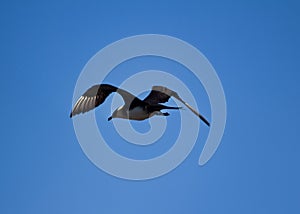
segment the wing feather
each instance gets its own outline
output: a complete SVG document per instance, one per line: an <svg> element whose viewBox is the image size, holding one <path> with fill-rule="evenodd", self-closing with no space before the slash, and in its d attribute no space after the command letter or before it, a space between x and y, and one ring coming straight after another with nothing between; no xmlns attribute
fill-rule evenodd
<svg viewBox="0 0 300 214"><path fill-rule="evenodd" d="M133 95L130 93L124 90L108 84L99 84L93 86L86 91L76 102L70 115L70 117L72 117L78 114L83 113L84 113L93 109L102 104L105 100L111 93L115 92L119 93L122 97L125 103L125 105L130 105L132 101L138 99Z"/></svg>
<svg viewBox="0 0 300 214"><path fill-rule="evenodd" d="M166 87L160 86L154 86L153 85L152 90L150 93L143 101L148 103L152 105L163 103L167 102L170 98L170 97L174 97L181 102L196 115L207 125L210 126L210 123L198 112L191 106L186 102L174 91Z"/></svg>

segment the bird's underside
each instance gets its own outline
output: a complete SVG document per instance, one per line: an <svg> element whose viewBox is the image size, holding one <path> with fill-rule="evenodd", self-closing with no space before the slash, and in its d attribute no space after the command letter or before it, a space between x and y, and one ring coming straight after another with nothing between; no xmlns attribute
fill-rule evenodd
<svg viewBox="0 0 300 214"><path fill-rule="evenodd" d="M114 111L111 117L108 118L109 121L113 118L120 118L134 120L142 120L147 119L155 115L163 116L167 116L170 114L166 112L161 112L161 110L168 109L180 109L180 107L171 107L160 104L168 101L170 97L174 97L184 104L188 108L202 120L206 125L210 126L209 122L199 113L195 110L187 103L180 98L177 93L165 87L161 86L153 86L152 90L148 96L143 100L140 99L128 92L124 90L108 84L98 84L100 85L95 85L88 89L76 102L70 115L72 117L78 114L87 112L97 107L102 104L105 100L111 93L116 92L120 94L124 100L125 104Z"/></svg>

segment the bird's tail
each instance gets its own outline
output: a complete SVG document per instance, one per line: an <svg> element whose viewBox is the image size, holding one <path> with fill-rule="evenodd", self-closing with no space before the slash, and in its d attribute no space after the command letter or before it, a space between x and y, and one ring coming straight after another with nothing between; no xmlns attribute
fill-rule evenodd
<svg viewBox="0 0 300 214"><path fill-rule="evenodd" d="M159 104L155 105L153 105L151 106L151 110L155 111L159 111L165 109L182 109L182 107L175 107L167 106Z"/></svg>
<svg viewBox="0 0 300 214"><path fill-rule="evenodd" d="M176 107L164 106L166 107L162 109L183 109L183 107Z"/></svg>

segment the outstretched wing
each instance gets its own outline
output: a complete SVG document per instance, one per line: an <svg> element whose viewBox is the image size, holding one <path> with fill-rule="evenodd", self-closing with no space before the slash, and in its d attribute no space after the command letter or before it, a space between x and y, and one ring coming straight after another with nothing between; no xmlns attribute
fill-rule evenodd
<svg viewBox="0 0 300 214"><path fill-rule="evenodd" d="M130 105L130 104L133 100L137 99L135 96L128 92L124 90L108 84L99 84L93 86L86 91L76 102L70 115L70 117L72 117L78 114L83 113L84 113L93 109L102 104L105 100L112 92L116 92L120 94L122 97L125 103L125 105Z"/></svg>
<svg viewBox="0 0 300 214"><path fill-rule="evenodd" d="M174 97L180 101L181 102L195 114L207 125L210 126L210 123L198 112L187 103L183 100L181 99L177 93L166 87L160 86L154 86L153 85L152 90L150 93L143 101L153 105L155 104L164 103L168 101L170 97Z"/></svg>

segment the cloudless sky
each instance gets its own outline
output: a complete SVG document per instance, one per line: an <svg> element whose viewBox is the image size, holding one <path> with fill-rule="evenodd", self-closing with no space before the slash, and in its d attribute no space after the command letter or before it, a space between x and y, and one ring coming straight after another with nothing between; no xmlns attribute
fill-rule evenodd
<svg viewBox="0 0 300 214"><path fill-rule="evenodd" d="M299 55L300 41L300 6L298 1L213 1L17 1L2 1L0 5L1 47L1 139L0 162L1 169L0 182L0 213L189 213L300 213L300 207L300 147L299 142L300 76ZM227 99L227 121L225 133L220 146L211 160L203 167L198 166L198 159L209 130L203 124L195 147L186 160L172 172L156 179L136 182L120 179L107 174L93 165L84 154L77 140L69 114L76 80L87 61L103 47L122 38L145 33L165 34L184 40L199 49L210 61L221 79ZM122 83L121 77L113 78L119 71L132 69L136 72L148 69L163 69L177 75L182 67L167 61L143 58L121 64L106 81L115 85ZM173 145L171 141L160 142L149 148L135 148L121 140L112 142L111 147L124 155L140 158L161 154ZM197 101L203 112L210 120L210 112L208 99L200 84L188 75L179 77L188 82L191 88L199 88L201 96ZM117 135L106 119L110 113L111 97L104 106L96 111L98 123L111 128L111 135ZM172 123L179 116L178 112L172 112L168 120ZM165 138L172 137L172 130L167 129ZM148 122L142 122L141 126L147 127ZM139 130L139 125L134 122L134 126Z"/></svg>

